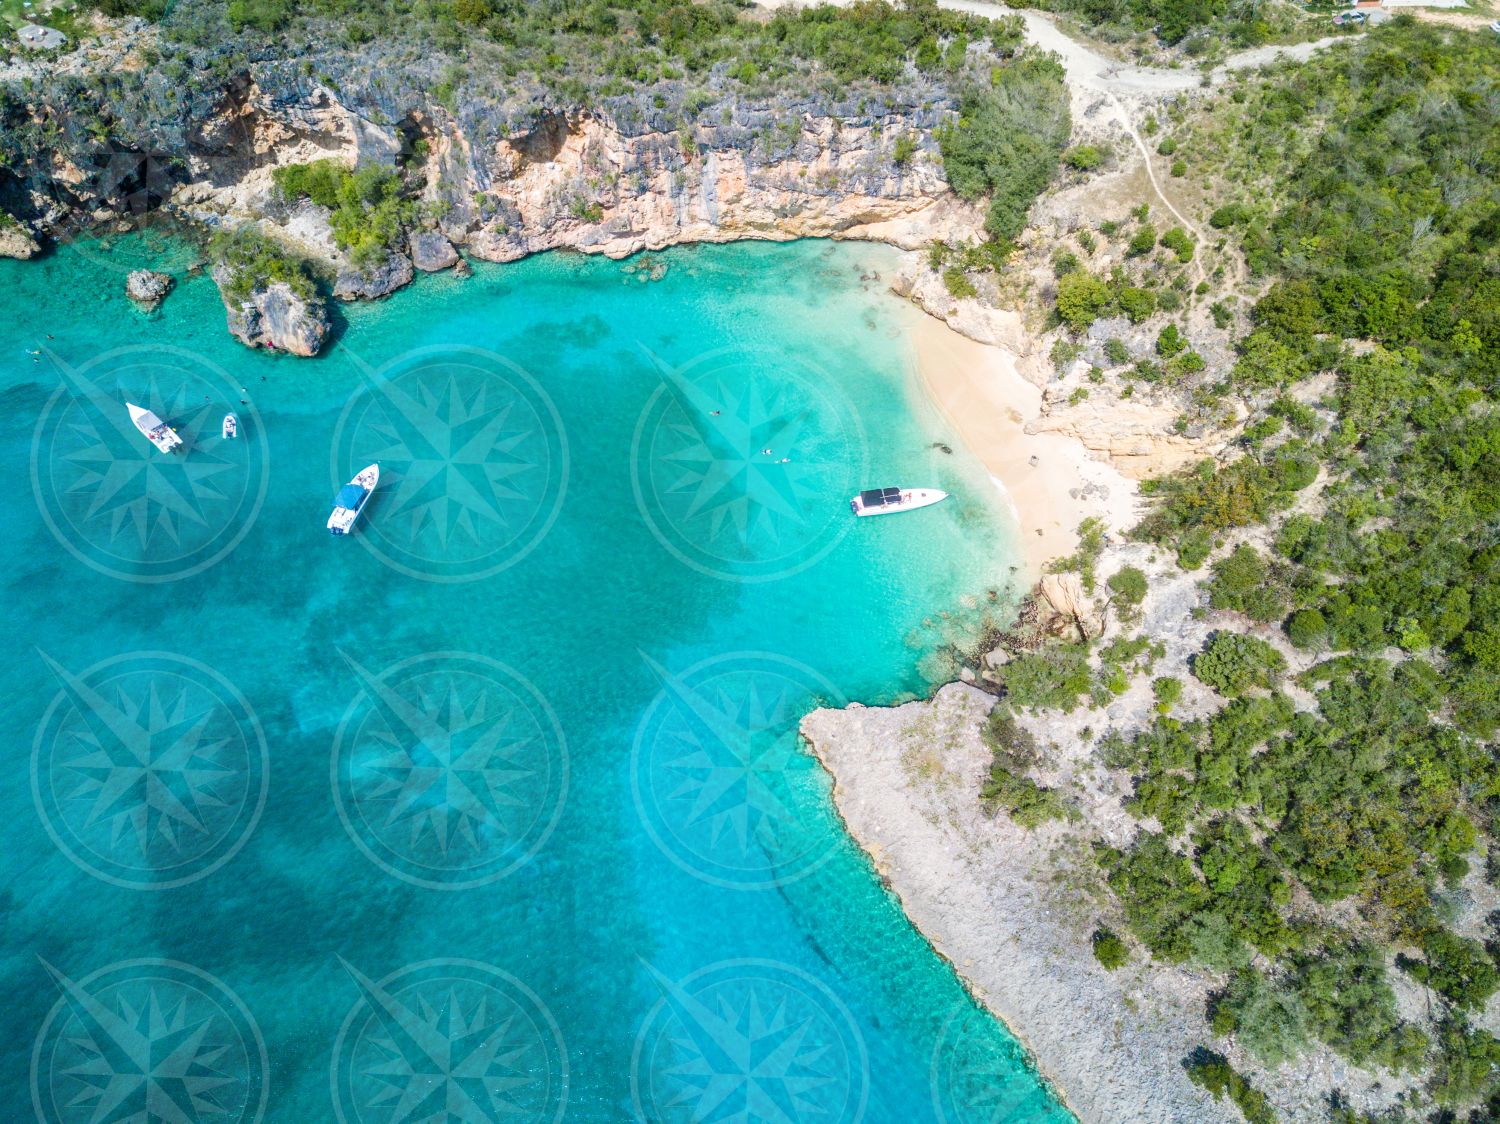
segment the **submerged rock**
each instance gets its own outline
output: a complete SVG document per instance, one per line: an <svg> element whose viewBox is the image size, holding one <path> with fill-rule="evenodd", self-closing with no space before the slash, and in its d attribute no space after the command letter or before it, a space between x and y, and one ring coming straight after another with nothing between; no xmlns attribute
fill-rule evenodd
<svg viewBox="0 0 1500 1124"><path fill-rule="evenodd" d="M402 253L391 253L381 265L367 269L352 264L338 271L333 290L335 297L346 301L381 298L410 283L414 275L412 260Z"/></svg>
<svg viewBox="0 0 1500 1124"><path fill-rule="evenodd" d="M242 296L238 295L235 274L226 266L221 264L214 267L212 274L224 301L229 331L249 347L265 347L304 357L316 355L329 332L329 318L320 300L297 293L286 281L256 282Z"/></svg>
<svg viewBox="0 0 1500 1124"><path fill-rule="evenodd" d="M458 253L450 241L441 234L433 231L423 231L411 235L409 239L409 251L412 262L416 269L426 272L435 272L455 266L460 260Z"/></svg>
<svg viewBox="0 0 1500 1124"><path fill-rule="evenodd" d="M126 281L126 293L131 300L148 309L153 309L161 303L173 288L174 279L170 274L146 270L135 270L128 275Z"/></svg>

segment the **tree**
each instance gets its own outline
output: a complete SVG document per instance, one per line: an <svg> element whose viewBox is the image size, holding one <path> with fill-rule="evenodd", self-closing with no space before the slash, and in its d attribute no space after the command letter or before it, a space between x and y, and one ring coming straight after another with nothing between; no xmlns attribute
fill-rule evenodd
<svg viewBox="0 0 1500 1124"><path fill-rule="evenodd" d="M1308 1044L1308 1016L1299 996L1295 992L1273 983L1256 970L1248 969L1234 973L1225 992L1212 1003L1210 1021L1216 1033L1234 1033L1240 1043L1266 1065L1274 1067L1297 1056Z"/></svg>
<svg viewBox="0 0 1500 1124"><path fill-rule="evenodd" d="M1192 662L1192 672L1198 679L1225 696L1234 697L1256 687L1269 688L1285 667L1284 657L1273 647L1260 639L1229 631L1222 631L1214 634L1203 651Z"/></svg>

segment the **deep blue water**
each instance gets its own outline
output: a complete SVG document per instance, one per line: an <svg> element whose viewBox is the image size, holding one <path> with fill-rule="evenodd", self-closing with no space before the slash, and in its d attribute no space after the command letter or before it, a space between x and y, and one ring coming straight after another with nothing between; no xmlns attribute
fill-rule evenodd
<svg viewBox="0 0 1500 1124"><path fill-rule="evenodd" d="M129 240L72 247L37 263L0 263L0 548L10 649L0 673L13 731L0 798L0 857L5 873L0 1119L359 1121L1050 1121L1067 1119L1005 1030L977 1011L838 826L824 773L796 743L797 718L817 702L885 702L922 693L949 671L943 650L1007 595L1013 546L988 481L915 390L905 332L913 314L873 275L893 264L879 249L812 243L683 249L661 255L666 277L638 281L635 266L558 254L420 283L384 303L345 309L339 340L312 362L250 351L230 340L212 283L186 273L158 315L139 314L121 296L124 268L176 249ZM943 506L890 519L853 520L845 503L857 487L885 483L934 484L954 493ZM383 480L354 537L333 540L323 528L336 485L372 461ZM150 406L185 436L187 455L161 456L127 426L124 401ZM238 441L217 435L227 409L241 416Z"/></svg>

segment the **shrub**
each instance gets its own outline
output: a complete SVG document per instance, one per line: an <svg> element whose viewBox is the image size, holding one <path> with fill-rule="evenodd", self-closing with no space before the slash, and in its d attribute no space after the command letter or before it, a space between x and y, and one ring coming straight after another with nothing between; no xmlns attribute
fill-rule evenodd
<svg viewBox="0 0 1500 1124"><path fill-rule="evenodd" d="M1411 976L1436 991L1460 1010L1482 1008L1485 1002L1500 986L1500 972L1484 946L1471 939L1457 935L1445 928L1435 927L1422 935L1420 943L1425 957L1419 961L1398 956L1398 965Z"/></svg>
<svg viewBox="0 0 1500 1124"><path fill-rule="evenodd" d="M1063 162L1070 168L1080 171L1090 171L1103 165L1111 154L1108 146L1087 144L1072 147L1063 153Z"/></svg>
<svg viewBox="0 0 1500 1124"><path fill-rule="evenodd" d="M1183 688L1182 681L1174 677L1159 677L1154 679L1152 684L1157 713L1164 715L1168 714L1181 696Z"/></svg>
<svg viewBox="0 0 1500 1124"><path fill-rule="evenodd" d="M1213 564L1213 579L1210 590L1210 602L1213 608L1242 612L1254 620L1264 622L1279 620L1286 611L1286 591L1258 550L1246 544L1241 544L1229 555Z"/></svg>
<svg viewBox="0 0 1500 1124"><path fill-rule="evenodd" d="M1105 356L1112 365L1119 366L1130 362L1132 357L1130 352L1124 343L1116 337L1110 337L1105 343L1103 348Z"/></svg>
<svg viewBox="0 0 1500 1124"><path fill-rule="evenodd" d="M977 296L978 290L963 268L957 264L943 270L942 277L946 289L955 299L967 299Z"/></svg>
<svg viewBox="0 0 1500 1124"><path fill-rule="evenodd" d="M1149 318L1156 311L1157 301L1156 293L1148 289L1127 285L1121 285L1115 289L1114 298L1120 309L1133 323L1139 323Z"/></svg>
<svg viewBox="0 0 1500 1124"><path fill-rule="evenodd" d="M1057 310L1063 321L1076 331L1083 331L1104 312L1110 302L1110 292L1104 282L1083 270L1068 273L1059 280L1057 290Z"/></svg>
<svg viewBox="0 0 1500 1124"><path fill-rule="evenodd" d="M1157 233L1151 225L1147 224L1141 227L1132 237L1127 245L1126 256L1130 257L1141 256L1151 252L1157 244Z"/></svg>
<svg viewBox="0 0 1500 1124"><path fill-rule="evenodd" d="M1107 928L1100 928L1092 934L1092 947L1095 958L1106 970L1113 971L1127 963L1130 958L1129 948L1119 936Z"/></svg>
<svg viewBox="0 0 1500 1124"><path fill-rule="evenodd" d="M1288 620L1286 630L1289 639L1294 646L1302 650L1317 650L1325 645L1327 634L1327 622L1323 614L1316 608L1308 608L1295 611Z"/></svg>
<svg viewBox="0 0 1500 1124"><path fill-rule="evenodd" d="M1113 596L1112 600L1117 607L1129 613L1138 607L1144 599L1148 591L1146 575L1139 568L1132 566L1125 566L1110 577L1106 583Z"/></svg>
<svg viewBox="0 0 1500 1124"><path fill-rule="evenodd" d="M1263 1093L1253 1088L1245 1078L1233 1069L1222 1055L1201 1047L1183 1061L1188 1077L1218 1100L1228 1097L1240 1110L1247 1124L1276 1124L1277 1117Z"/></svg>
<svg viewBox="0 0 1500 1124"><path fill-rule="evenodd" d="M1184 263L1191 261L1194 256L1194 245L1191 239L1181 227L1172 227L1161 236L1160 244L1173 252L1179 262ZM1174 175L1184 174L1174 171Z"/></svg>
<svg viewBox="0 0 1500 1124"><path fill-rule="evenodd" d="M1169 323L1162 329L1157 338L1155 345L1156 354L1164 358L1170 358L1185 350L1189 344L1175 324Z"/></svg>
<svg viewBox="0 0 1500 1124"><path fill-rule="evenodd" d="M1199 680L1226 697L1236 697L1254 688L1270 688L1285 668L1285 661L1280 652L1264 641L1239 633L1223 631L1214 634L1203 651L1192 661L1192 672Z"/></svg>
<svg viewBox="0 0 1500 1124"><path fill-rule="evenodd" d="M1060 709L1069 713L1076 708L1080 699L1087 695L1092 681L1087 659L1088 645L1053 645L1038 652L1024 654L1012 660L1004 669L1004 681L1009 702L1018 707Z"/></svg>
<svg viewBox="0 0 1500 1124"><path fill-rule="evenodd" d="M279 244L248 225L233 231L219 231L210 241L209 252L212 258L228 267L230 276L223 292L230 302L238 303L247 299L254 290L276 282L285 283L301 298L308 300L316 297L316 290L308 262L294 256Z"/></svg>
<svg viewBox="0 0 1500 1124"><path fill-rule="evenodd" d="M1277 985L1252 968L1235 972L1223 994L1215 999L1211 1008L1210 1023L1217 1034L1234 1033L1238 1041L1263 1064L1274 1067L1297 1056L1308 1044L1308 1018L1306 1010L1296 992Z"/></svg>

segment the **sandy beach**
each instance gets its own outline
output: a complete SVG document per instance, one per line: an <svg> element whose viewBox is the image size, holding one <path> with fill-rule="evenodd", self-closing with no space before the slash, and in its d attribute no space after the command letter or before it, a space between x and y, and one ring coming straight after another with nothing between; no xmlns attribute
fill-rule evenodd
<svg viewBox="0 0 1500 1124"><path fill-rule="evenodd" d="M1020 529L1027 573L1032 580L1040 576L1047 562L1072 552L1077 542L1076 527L1088 516L1100 517L1110 531L1123 532L1134 523L1138 486L1108 463L1095 459L1081 443L1061 435L1028 433L1026 425L1042 414L1043 392L1019 373L1019 357L1001 347L974 342L933 316L922 316L911 331L918 373L929 395L966 447L979 458L1009 501Z"/></svg>

